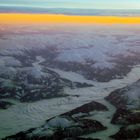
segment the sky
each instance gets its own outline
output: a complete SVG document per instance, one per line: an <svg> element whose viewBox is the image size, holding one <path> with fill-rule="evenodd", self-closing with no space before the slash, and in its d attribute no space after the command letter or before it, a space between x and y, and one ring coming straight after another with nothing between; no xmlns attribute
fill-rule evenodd
<svg viewBox="0 0 140 140"><path fill-rule="evenodd" d="M38 7L55 8L78 8L83 9L81 8L88 9L140 9L140 0L0 0L0 6L17 6L34 7Z"/></svg>

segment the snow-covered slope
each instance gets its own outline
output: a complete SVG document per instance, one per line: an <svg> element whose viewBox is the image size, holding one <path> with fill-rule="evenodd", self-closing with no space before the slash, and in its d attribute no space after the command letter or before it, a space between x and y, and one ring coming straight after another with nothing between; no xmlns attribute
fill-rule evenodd
<svg viewBox="0 0 140 140"><path fill-rule="evenodd" d="M45 124L40 127L30 129L24 132L20 132L16 134L5 138L4 140L13 140L20 139L18 140L27 139L35 139L40 140L44 139L51 140L61 140L68 139L81 138L78 136L81 136L85 134L95 133L96 132L106 130L106 127L104 126L99 122L93 119L89 119L86 117L91 116L91 115L93 111L107 111L107 107L97 102L92 101L92 102L86 104L76 108L70 111L55 117L46 120Z"/></svg>
<svg viewBox="0 0 140 140"><path fill-rule="evenodd" d="M112 135L112 138L116 139L114 140L125 139L136 139L140 138L140 124L139 126L140 120L140 80L138 80L138 81L121 89L118 89L114 91L107 97L106 98L109 102L113 104L117 109L114 115L113 114L112 123L115 124L121 124L122 126L120 129L116 134Z"/></svg>
<svg viewBox="0 0 140 140"><path fill-rule="evenodd" d="M119 108L122 108L130 110L139 110L140 108L140 80L136 81L138 82L133 83L133 84L121 89L118 89L112 92L107 98L108 99L113 103L111 104L113 104Z"/></svg>
<svg viewBox="0 0 140 140"><path fill-rule="evenodd" d="M94 85L84 83L74 82L64 78L59 77L61 76L55 72L51 70L47 69L40 65L40 63L44 61L43 57L37 56L35 61L33 63L29 63L31 61L28 59L26 59L30 65L31 66L24 66L24 63L21 64L19 61L14 59L14 57L8 57L0 56L2 57L1 62L1 67L2 67L0 71L0 99L7 98L12 98L17 99L23 102L38 101L36 100L45 99L60 97L67 96L64 91L65 86L66 87L72 88L85 87L89 87Z"/></svg>
<svg viewBox="0 0 140 140"><path fill-rule="evenodd" d="M128 85L128 86L121 89L118 89L114 91L108 96L106 98L109 102L113 104L117 109L112 120L112 123L119 124L127 124L127 125L131 124L135 124L140 123L140 80L138 80L138 81L132 84L133 85Z"/></svg>

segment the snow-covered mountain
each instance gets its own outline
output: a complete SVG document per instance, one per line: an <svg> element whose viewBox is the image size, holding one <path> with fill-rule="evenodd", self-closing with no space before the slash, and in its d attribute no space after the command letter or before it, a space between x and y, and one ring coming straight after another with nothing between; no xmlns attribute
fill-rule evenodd
<svg viewBox="0 0 140 140"><path fill-rule="evenodd" d="M42 99L46 99L60 97L69 96L64 93L64 88L67 87L72 88L85 87L89 87L94 85L84 83L74 82L71 81L67 79L61 78L59 74L40 65L40 63L44 61L45 60L40 57L36 57L37 61L30 63L29 64L30 60L27 55L27 58L22 61L27 61L29 66L26 66L26 64L21 62L13 57L8 57L0 56L2 57L1 61L0 80L0 99L7 98L17 99L21 101L22 102L27 102L36 101Z"/></svg>
<svg viewBox="0 0 140 140"><path fill-rule="evenodd" d="M46 120L45 124L38 128L33 128L28 130L24 132L20 132L15 135L8 137L7 137L3 140L13 140L20 139L18 140L27 139L32 139L39 140L43 139L52 140L76 140L74 139L80 140L80 136L85 135L83 134L97 133L95 132L106 130L106 127L104 126L99 122L95 120L86 118L89 116L91 116L92 112L96 110L97 111L107 111L107 107L99 103L93 101L91 102L76 108L70 111L55 117ZM83 140L89 140L85 138L86 139L83 138Z"/></svg>
<svg viewBox="0 0 140 140"><path fill-rule="evenodd" d="M129 124L133 124L140 123L140 111L139 113L140 107L140 80L136 81L138 82L133 83L133 84L121 89L118 89L114 91L107 97L105 98L109 101L114 105L116 106L117 110L115 114L114 113L114 118L112 119L112 123Z"/></svg>
<svg viewBox="0 0 140 140"><path fill-rule="evenodd" d="M119 25L103 26L96 26L98 25L88 27L83 25L77 26L79 25L72 26L72 25L67 28L67 26L55 25L50 25L46 26L39 26L35 31L34 28L36 27L27 27L21 26L17 28L8 29L3 27L2 32L4 32L1 38L0 45L0 54L4 55L9 57L9 54L14 56L9 63L13 60L16 63L22 63L18 61L21 61L27 57L30 57L30 59L35 59L36 56L42 56L45 60L44 65L50 67L54 68L58 68L67 71L73 71L80 74L84 75L87 79L101 81L108 81L115 78L121 78L127 74L131 69L134 65L139 64L140 60L140 46L139 48L140 40L139 42L140 34L140 30L139 26L134 26L133 31L129 25L124 26ZM1 59L1 61L5 61L9 58L3 58L4 60ZM5 31L6 32L14 35L6 35ZM31 63L26 61L23 63Z"/></svg>
<svg viewBox="0 0 140 140"><path fill-rule="evenodd" d="M75 138L78 139L87 139L91 138L108 140L111 135L114 139L118 137L117 132L123 130L124 130L126 134L133 125L136 130L134 130L134 135L139 129L139 125L137 129L135 124L140 122L137 116L139 113L139 81L135 82L140 78L140 40L140 29L137 25L133 27L129 25L125 26L121 25L88 25L45 25L31 26L27 25L9 26L1 25L0 32L0 107L6 110L0 110L0 139L13 134L23 131L19 134L25 135L24 131L32 127L35 129L28 130L34 133L44 132L47 129L40 125L45 124L44 121L52 119L50 124L57 124L61 126L63 121L69 125L68 129L73 128L72 133L75 128L73 125L79 130L85 134L83 138ZM106 107L106 111L102 110L90 110L95 108L99 108L99 104ZM68 115L72 113L77 118L81 119L79 122ZM91 133L100 130L96 128L102 128L103 132ZM90 130L91 134L85 133L85 128ZM125 119L125 117L129 117L129 124ZM86 105L92 101L92 106ZM125 127L120 129L121 127L118 123ZM83 122L81 117L85 117ZM114 104L116 106L112 106L110 103ZM80 113L74 113L80 110ZM107 100L103 99L107 96ZM130 127L127 129L126 125ZM94 103L96 99L97 103ZM63 118L61 114L65 116ZM90 126L89 121L92 125Z"/></svg>
<svg viewBox="0 0 140 140"><path fill-rule="evenodd" d="M118 89L112 92L106 99L114 105L117 109L112 119L112 123L117 124L121 124L122 126L118 132L111 137L118 140L121 139L136 139L140 137L140 132L139 134L140 128L139 124L140 122L140 80L138 80L138 81L132 84L133 85L128 85L128 86L121 89Z"/></svg>

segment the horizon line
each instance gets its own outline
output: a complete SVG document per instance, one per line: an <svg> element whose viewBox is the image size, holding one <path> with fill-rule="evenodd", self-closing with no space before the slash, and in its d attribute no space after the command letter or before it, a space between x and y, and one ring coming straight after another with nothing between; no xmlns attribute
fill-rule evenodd
<svg viewBox="0 0 140 140"><path fill-rule="evenodd" d="M50 7L44 6L36 6L28 5L16 4L18 5L14 4L0 4L0 6L7 7L23 7L30 8L28 7L33 8L39 8L54 9L79 9L84 10L82 9L87 10L140 10L140 8L134 8L136 9L132 8L86 8L82 7L84 8L76 7L66 7L68 8L60 7L55 7L51 6L53 7L49 6Z"/></svg>

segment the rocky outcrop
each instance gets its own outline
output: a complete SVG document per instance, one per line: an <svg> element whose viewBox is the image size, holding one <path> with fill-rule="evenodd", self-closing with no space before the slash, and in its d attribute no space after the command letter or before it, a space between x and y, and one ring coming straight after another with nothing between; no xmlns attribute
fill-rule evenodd
<svg viewBox="0 0 140 140"><path fill-rule="evenodd" d="M10 107L12 105L14 105L12 103L4 101L0 101L0 109L6 109Z"/></svg>
<svg viewBox="0 0 140 140"><path fill-rule="evenodd" d="M21 140L25 139L36 140L76 140L91 140L93 139L80 138L80 136L87 134L93 133L99 131L105 130L107 128L101 124L101 123L97 121L92 119L89 119L86 117L90 116L90 112L94 111L95 110L99 110L106 111L107 109L105 106L99 103L95 102L91 102L91 103L86 104L79 107L71 111L52 118L46 121L46 122L43 126L36 128L34 128L24 132L21 132L15 135L7 137L4 139L2 140L17 140L15 139Z"/></svg>
<svg viewBox="0 0 140 140"><path fill-rule="evenodd" d="M68 96L68 95L64 93L64 89L65 87L74 88L90 87L94 85L83 83L73 82L71 81L60 77L60 75L50 70L46 70L42 71L43 70L39 70L33 67L26 67L24 68L18 68L15 70L14 71L14 75L9 69L9 73L5 73L5 75L0 75L0 99L6 98L10 98L17 99L22 102L29 102L45 99Z"/></svg>
<svg viewBox="0 0 140 140"><path fill-rule="evenodd" d="M115 113L113 117L111 122L114 124L119 124L123 126L118 130L120 131L110 137L114 138L112 139L119 140L135 140L138 138L140 138L140 124L139 126L140 120L140 80L136 81L138 82L133 83L133 84L128 86L121 89L118 89L112 92L106 99L111 103L117 108Z"/></svg>
<svg viewBox="0 0 140 140"><path fill-rule="evenodd" d="M98 103L99 102L92 101L92 102L85 104L70 111L63 114L61 115L71 116L75 117L79 117L80 115L80 118L83 114L83 116L87 114L89 115L90 113L91 112L96 110L99 111L103 110L106 111L108 110L107 107L102 104Z"/></svg>
<svg viewBox="0 0 140 140"><path fill-rule="evenodd" d="M123 125L135 124L140 123L140 112L133 112L129 110L121 109L117 109L117 110L114 115L112 119L112 123L117 124L125 124Z"/></svg>
<svg viewBox="0 0 140 140"><path fill-rule="evenodd" d="M135 124L140 123L140 110L140 80L133 84L128 86L121 89L118 89L112 92L106 99L111 103L117 108L116 112L113 117L112 122L112 123L119 124Z"/></svg>
<svg viewBox="0 0 140 140"><path fill-rule="evenodd" d="M139 138L140 138L140 126L136 127L137 126L133 127L132 125L132 129L129 125L129 127L122 127L119 131L119 132L112 136L110 136L116 140L135 140Z"/></svg>

